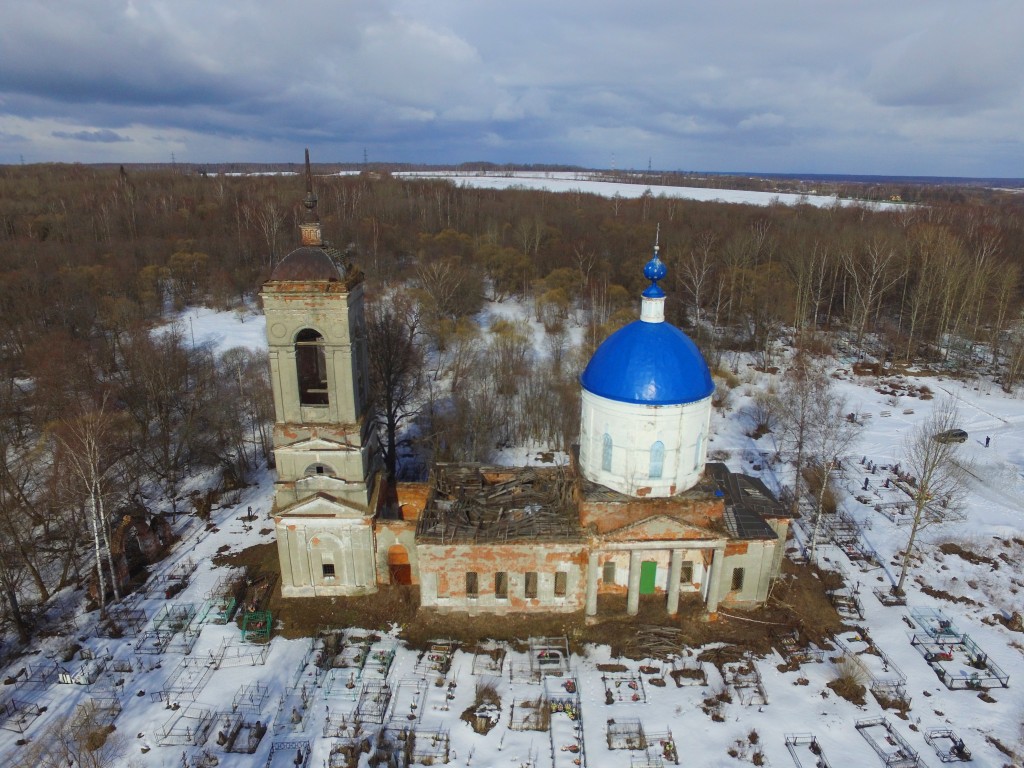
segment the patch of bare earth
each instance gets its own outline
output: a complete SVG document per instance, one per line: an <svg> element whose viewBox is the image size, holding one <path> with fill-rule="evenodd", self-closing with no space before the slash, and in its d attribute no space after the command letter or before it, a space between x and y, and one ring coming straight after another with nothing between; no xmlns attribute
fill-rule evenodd
<svg viewBox="0 0 1024 768"><path fill-rule="evenodd" d="M760 654L769 652L776 632L798 630L803 640L819 643L842 628L842 621L826 597L823 582L806 569L783 560L783 577L779 579L766 606L751 611L723 605L716 621L708 621L700 597L692 595L680 600L679 614L667 616L664 595L643 596L638 616L626 616L625 595L602 595L599 600L597 621L589 624L581 612L569 614L519 614L475 616L466 613L420 610L418 586L382 586L376 594L358 597L281 598L279 579L267 606L275 621L275 634L290 638L313 636L319 627L357 627L373 630L386 630L393 624L401 625L403 638L414 648L425 648L430 640L448 638L468 647L487 639L511 641L534 636L567 636L572 650L579 652L586 643L610 645L613 655L623 656L638 627L645 625L673 627L681 631L681 643L691 648L713 642L726 642ZM214 557L214 565L246 568L248 573L279 572L276 543L267 543L240 552Z"/></svg>

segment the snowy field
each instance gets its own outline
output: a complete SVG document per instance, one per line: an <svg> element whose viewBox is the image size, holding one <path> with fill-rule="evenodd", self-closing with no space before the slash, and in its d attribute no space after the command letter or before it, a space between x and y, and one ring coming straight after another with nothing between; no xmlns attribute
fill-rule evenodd
<svg viewBox="0 0 1024 768"><path fill-rule="evenodd" d="M961 449L974 463L966 521L926 529L922 562L908 582L908 605L886 607L872 592L889 588L893 557L906 539L907 528L882 513L900 501L884 481L901 456L901 440L939 401L878 393L875 378L855 378L839 363L838 388L866 425L838 479L847 490L840 503L883 566L852 560L837 545L818 548L825 566L842 570L863 618L853 617L833 648L787 672L778 653L724 670L704 664L705 680L695 677L697 649L681 649L677 658L652 660L610 659L607 647L566 657L563 639L538 640L518 649L496 644L485 654L438 645L423 656L403 646L399 633L373 635L349 626L319 639L246 642L235 622L220 623L226 608L219 596L228 570L211 566L213 555L271 541L272 478L268 474L212 514L213 527L186 516L177 523L181 541L141 591L125 601L121 638L100 636L95 613L65 618L64 635L45 638L3 670L0 711L0 765L8 766L50 727L82 721L89 705L96 720L112 722L127 748L116 768L197 765L235 767L341 766L352 752L365 767L372 755L357 752L362 738L382 734L380 744L417 765L541 767L730 766L936 766L964 745L980 768L1012 764L990 739L1019 751L1024 719L1024 634L1011 632L992 616L1024 609L1024 429L1024 403L982 380L903 379L957 399L968 439ZM756 442L744 435L743 405L768 379L739 358L730 412L713 414L714 450L735 470L753 472L772 447L770 434ZM263 347L262 317L194 310L179 317L185 335L222 351L233 346ZM910 699L908 720L882 708L870 694L859 708L828 690L844 650L864 670L865 685ZM476 710L478 733L459 716L475 703L478 687L493 689L496 703ZM976 564L937 549L949 541L986 558ZM509 305L496 305L488 312L515 316ZM768 485L788 480L763 469Z"/></svg>
<svg viewBox="0 0 1024 768"><path fill-rule="evenodd" d="M883 202L872 202L842 199L832 196L690 187L624 183L600 180L600 174L584 172L534 172L488 173L438 172L421 171L417 172L399 172L394 175L415 178L444 178L466 187L493 189L507 189L514 188L544 190L555 192L579 192L608 197L639 198L649 192L652 196L711 202L732 203L765 206L778 204L787 205L805 204L820 207L839 205L865 205L877 210L898 209L902 204Z"/></svg>

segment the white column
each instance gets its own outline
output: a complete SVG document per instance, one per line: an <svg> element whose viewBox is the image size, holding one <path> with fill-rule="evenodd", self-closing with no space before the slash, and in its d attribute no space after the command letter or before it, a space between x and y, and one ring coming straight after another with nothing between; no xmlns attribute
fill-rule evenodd
<svg viewBox="0 0 1024 768"><path fill-rule="evenodd" d="M678 612L681 566L683 557L683 553L680 549L672 550L671 555L667 589L667 611L669 615L676 615Z"/></svg>
<svg viewBox="0 0 1024 768"><path fill-rule="evenodd" d="M598 552L591 551L588 557L585 612L587 616L595 616L597 613L597 593L598 571Z"/></svg>
<svg viewBox="0 0 1024 768"><path fill-rule="evenodd" d="M724 546L714 548L708 588L706 606L709 613L713 613L717 612L719 591L724 561Z"/></svg>
<svg viewBox="0 0 1024 768"><path fill-rule="evenodd" d="M639 610L639 594L641 571L641 565L642 553L638 550L631 550L630 553L628 583L627 596L627 615L637 615Z"/></svg>

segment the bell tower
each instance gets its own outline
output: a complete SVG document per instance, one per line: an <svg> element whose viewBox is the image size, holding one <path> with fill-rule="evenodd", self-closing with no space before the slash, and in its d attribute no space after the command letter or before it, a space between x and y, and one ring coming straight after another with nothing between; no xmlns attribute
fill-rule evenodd
<svg viewBox="0 0 1024 768"><path fill-rule="evenodd" d="M284 596L345 595L376 591L372 521L377 507L378 453L370 411L362 274L341 262L340 254L323 242L307 149L305 213L300 226L302 245L280 261L261 291L265 316L275 414L274 449L278 477L275 487L275 518Z"/></svg>

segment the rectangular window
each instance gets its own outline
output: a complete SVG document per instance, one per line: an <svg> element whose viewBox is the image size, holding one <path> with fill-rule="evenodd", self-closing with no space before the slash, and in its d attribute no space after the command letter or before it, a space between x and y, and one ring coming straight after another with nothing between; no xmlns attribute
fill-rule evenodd
<svg viewBox="0 0 1024 768"><path fill-rule="evenodd" d="M478 575L476 572L466 572L466 594L468 598L477 598L479 594Z"/></svg>
<svg viewBox="0 0 1024 768"><path fill-rule="evenodd" d="M538 576L537 572L527 572L525 575L525 598L537 598L538 594Z"/></svg>
<svg viewBox="0 0 1024 768"><path fill-rule="evenodd" d="M325 579L331 579L335 578L335 567L334 563L323 562L322 565L322 574Z"/></svg>
<svg viewBox="0 0 1024 768"><path fill-rule="evenodd" d="M731 589L733 591L739 591L743 589L744 579L744 568L736 568L732 570Z"/></svg>
<svg viewBox="0 0 1024 768"><path fill-rule="evenodd" d="M693 583L693 562L684 560L681 564L680 577L680 584L688 586Z"/></svg>
<svg viewBox="0 0 1024 768"><path fill-rule="evenodd" d="M603 567L603 582L607 585L611 585L615 583L616 569L615 561L607 561Z"/></svg>
<svg viewBox="0 0 1024 768"><path fill-rule="evenodd" d="M499 599L508 599L508 581L506 572L496 572L494 576L494 583L495 597Z"/></svg>
<svg viewBox="0 0 1024 768"><path fill-rule="evenodd" d="M567 593L567 582L568 576L567 572L561 571L555 572L554 587L554 593L555 597L565 597Z"/></svg>

